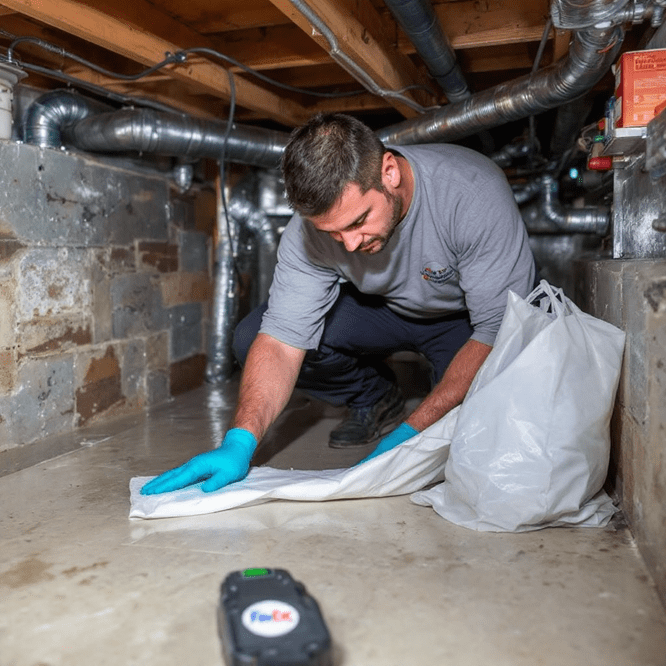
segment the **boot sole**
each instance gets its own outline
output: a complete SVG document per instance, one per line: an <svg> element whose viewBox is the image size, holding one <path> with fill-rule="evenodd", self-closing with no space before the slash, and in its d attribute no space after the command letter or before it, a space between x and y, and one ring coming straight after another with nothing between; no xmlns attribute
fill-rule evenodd
<svg viewBox="0 0 666 666"><path fill-rule="evenodd" d="M328 447L335 449L342 449L359 448L378 441L396 427L402 421L406 411L404 403L400 407L398 411L391 415L387 416L377 431L370 437L362 441L356 440L351 441L339 440L329 440Z"/></svg>

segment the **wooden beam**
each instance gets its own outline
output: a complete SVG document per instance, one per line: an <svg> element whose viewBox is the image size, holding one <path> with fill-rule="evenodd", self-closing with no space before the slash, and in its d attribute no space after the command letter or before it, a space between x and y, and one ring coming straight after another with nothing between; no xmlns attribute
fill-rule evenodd
<svg viewBox="0 0 666 666"><path fill-rule="evenodd" d="M567 30L554 30L555 35L553 42L553 63L559 60L569 52L569 48L572 32Z"/></svg>
<svg viewBox="0 0 666 666"><path fill-rule="evenodd" d="M146 31L142 25L150 25L152 16L157 12L144 0L133 0L118 7L117 14L130 7L129 11L136 13L136 6L142 2L147 13L143 16L141 25L105 13L97 9L72 0L2 0L2 4L9 8L143 64L151 66L163 60L166 53L180 50L181 44L171 42ZM304 118L305 110L298 104L277 95L253 83L236 77L236 98L238 104L262 112L267 116L287 124L299 124ZM230 87L225 69L204 58L193 58L182 65L164 68L173 78L183 81L198 90L225 99L230 98ZM175 21L179 33L186 29ZM165 22L161 14L160 21Z"/></svg>
<svg viewBox="0 0 666 666"><path fill-rule="evenodd" d="M174 109L194 116L211 120L219 120L222 116L220 112L223 102L216 97L192 95L183 83L164 75L153 75L137 82L129 82L104 76L81 65L76 64L62 70L67 74L115 93L159 102Z"/></svg>
<svg viewBox="0 0 666 666"><path fill-rule="evenodd" d="M381 17L370 3L357 0L308 0L309 6L337 38L341 50L367 73L378 86L390 90L398 90L410 85L427 83L423 76L409 59L394 48L386 36ZM289 0L270 0L273 4L281 10L308 35L328 52L330 47L327 41L295 7ZM414 109L394 99L386 99L406 117L412 117L419 114ZM405 95L421 104L430 105L433 101L430 96L409 90Z"/></svg>
<svg viewBox="0 0 666 666"><path fill-rule="evenodd" d="M531 52L527 43L518 45L507 45L465 50L458 52L458 60L463 70L466 74L492 71L530 69L533 64L535 47Z"/></svg>
<svg viewBox="0 0 666 666"><path fill-rule="evenodd" d="M224 41L211 39L217 43L221 52L256 70L270 70L297 67L305 67L332 62L329 54L298 27L290 23L289 25L231 32L225 35Z"/></svg>
<svg viewBox="0 0 666 666"><path fill-rule="evenodd" d="M160 0L159 4L162 11L174 16L200 34L211 34L246 29L288 24L290 22L281 11L265 0L217 0L213 3L208 0Z"/></svg>
<svg viewBox="0 0 666 666"><path fill-rule="evenodd" d="M460 2L448 2L435 5L435 12L445 33L456 50L540 40L549 11L549 2L545 0L532 0L528 3L508 0L465 0ZM415 49L400 31L398 42L400 50L407 53L413 53Z"/></svg>

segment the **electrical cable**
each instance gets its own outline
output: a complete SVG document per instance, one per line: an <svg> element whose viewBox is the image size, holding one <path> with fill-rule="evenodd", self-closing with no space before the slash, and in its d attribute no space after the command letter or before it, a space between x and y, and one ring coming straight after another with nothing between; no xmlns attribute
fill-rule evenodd
<svg viewBox="0 0 666 666"><path fill-rule="evenodd" d="M545 23L538 49L531 70L530 76L534 75L538 70L547 42L550 31L552 27L552 18L549 16ZM528 159L531 168L533 167L534 159L534 154L536 151L536 126L535 117L533 114L529 116L529 143L530 149Z"/></svg>
<svg viewBox="0 0 666 666"><path fill-rule="evenodd" d="M20 43L30 43L50 52L72 60L89 68L103 75L126 81L137 81L167 66L185 63L190 53L200 53L212 56L230 64L273 86L290 91L315 97L331 99L343 98L365 94L365 89L346 92L320 92L285 84L265 75L233 58L214 49L203 47L194 47L167 54L162 61L138 73L129 75L111 71L104 68L63 48L36 37L28 36L17 37L0 29L0 34L14 39L7 50L7 61L12 62L17 62L13 52ZM406 87L399 92L422 86L415 85Z"/></svg>
<svg viewBox="0 0 666 666"><path fill-rule="evenodd" d="M237 261L238 239L236 239L236 247L234 245L226 197L226 150L229 137L232 129L236 103L236 91L234 78L232 72L227 69L230 91L230 104L225 132L223 139L222 147L219 159L220 167L220 194L226 223L227 233L233 266L240 286L242 280L240 271Z"/></svg>
<svg viewBox="0 0 666 666"><path fill-rule="evenodd" d="M17 63L21 68L51 77L69 84L86 90L96 95L103 97L120 104L134 106L142 106L160 111L182 116L185 115L181 110L148 99L124 95L107 90L107 89L66 74L61 71L30 64L15 59L11 62Z"/></svg>

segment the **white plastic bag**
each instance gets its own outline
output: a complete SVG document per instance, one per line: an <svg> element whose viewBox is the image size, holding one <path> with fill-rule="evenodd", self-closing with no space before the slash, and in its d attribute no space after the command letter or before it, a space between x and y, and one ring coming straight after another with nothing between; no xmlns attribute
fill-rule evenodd
<svg viewBox="0 0 666 666"><path fill-rule="evenodd" d="M622 330L582 312L562 292L544 281L524 300L509 291L507 308L494 348L477 375L461 407L445 470L445 483L411 496L415 504L430 505L443 517L459 525L482 531L525 531L558 525L603 526L616 510L602 488L607 472L610 444L609 424L620 372L625 336ZM541 296L540 308L532 305Z"/></svg>

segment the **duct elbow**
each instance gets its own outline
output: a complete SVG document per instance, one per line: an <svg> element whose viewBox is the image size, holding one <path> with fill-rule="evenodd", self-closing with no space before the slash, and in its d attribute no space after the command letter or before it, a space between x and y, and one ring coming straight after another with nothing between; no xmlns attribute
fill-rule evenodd
<svg viewBox="0 0 666 666"><path fill-rule="evenodd" d="M53 91L40 96L29 108L23 128L24 138L28 144L36 145L42 148L52 148L56 149L62 147L62 136L66 127L82 120L90 114L90 107L83 99L69 92L63 91Z"/></svg>
<svg viewBox="0 0 666 666"><path fill-rule="evenodd" d="M558 199L559 186L555 178L548 174L542 178L542 216L559 231L563 233L589 233L604 236L608 231L610 223L610 214L607 208L565 208Z"/></svg>

